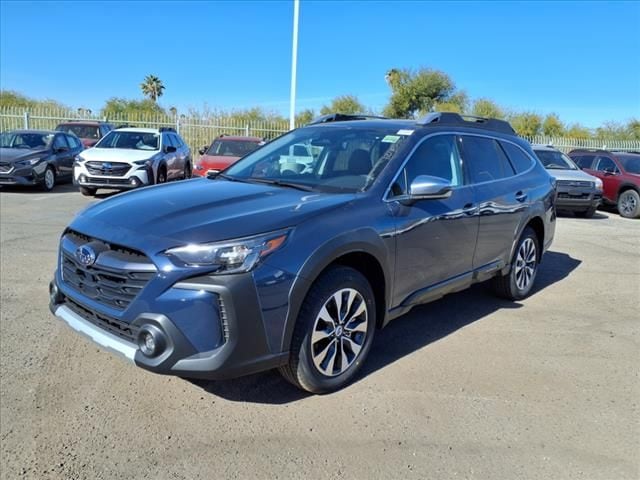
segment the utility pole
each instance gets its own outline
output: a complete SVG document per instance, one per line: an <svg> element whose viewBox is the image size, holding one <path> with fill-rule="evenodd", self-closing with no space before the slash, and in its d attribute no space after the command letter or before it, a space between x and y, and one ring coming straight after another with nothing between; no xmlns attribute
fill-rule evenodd
<svg viewBox="0 0 640 480"><path fill-rule="evenodd" d="M295 111L296 89L297 65L298 28L299 8L299 0L294 0L293 34L292 58L291 77L290 106L290 118L289 127L291 131L295 128Z"/></svg>

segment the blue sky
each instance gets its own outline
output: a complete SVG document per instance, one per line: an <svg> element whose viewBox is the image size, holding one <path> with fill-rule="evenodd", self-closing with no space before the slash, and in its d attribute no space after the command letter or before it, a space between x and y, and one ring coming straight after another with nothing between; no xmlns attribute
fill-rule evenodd
<svg viewBox="0 0 640 480"><path fill-rule="evenodd" d="M621 121L640 116L640 2L457 2L341 2L301 0L300 18L297 109L318 108L335 96L348 93L357 95L364 104L380 110L390 95L383 75L392 67L433 67L447 72L472 98L487 96L507 108L559 114L563 120L594 127L605 121ZM149 72L161 77L167 89L160 102L164 107L218 107L227 109L259 106L286 114L288 110L293 5L291 1L181 2L14 2L0 1L0 88L17 90L35 98L51 97L74 107L99 109L110 96L141 98L139 84Z"/></svg>

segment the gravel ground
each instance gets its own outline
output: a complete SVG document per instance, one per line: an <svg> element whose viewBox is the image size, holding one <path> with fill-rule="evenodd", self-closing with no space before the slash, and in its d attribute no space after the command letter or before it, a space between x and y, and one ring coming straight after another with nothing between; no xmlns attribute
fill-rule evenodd
<svg viewBox="0 0 640 480"><path fill-rule="evenodd" d="M416 309L379 332L365 370L356 383L335 394L308 397L271 372L224 382L196 382L150 374L98 349L60 323L49 313L47 287L55 266L57 241L62 229L88 201L69 185L47 194L32 190L3 189L0 198L1 210L0 429L0 478L68 479L325 478L640 479L640 384L639 379L640 221L624 220L614 213L599 212L594 219L559 218L555 242L540 269L536 293L521 303L498 301L484 284Z"/></svg>

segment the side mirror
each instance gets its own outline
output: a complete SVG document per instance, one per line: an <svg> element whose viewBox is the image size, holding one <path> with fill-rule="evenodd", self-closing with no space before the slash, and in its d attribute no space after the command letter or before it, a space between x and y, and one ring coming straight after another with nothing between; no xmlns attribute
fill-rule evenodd
<svg viewBox="0 0 640 480"><path fill-rule="evenodd" d="M201 147L198 151L200 155L204 155L206 152L208 148L208 146L205 146Z"/></svg>
<svg viewBox="0 0 640 480"><path fill-rule="evenodd" d="M418 200L427 199L437 199L448 198L451 194L452 184L447 180L439 177L424 175L419 175L411 182L408 194L405 198L403 203L411 204Z"/></svg>
<svg viewBox="0 0 640 480"><path fill-rule="evenodd" d="M172 153L177 151L176 147L172 146L166 146L165 148L165 152L168 153Z"/></svg>

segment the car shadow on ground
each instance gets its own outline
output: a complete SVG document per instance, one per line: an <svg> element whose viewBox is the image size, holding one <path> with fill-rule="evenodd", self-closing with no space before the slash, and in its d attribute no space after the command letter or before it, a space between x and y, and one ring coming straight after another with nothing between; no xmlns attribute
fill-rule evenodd
<svg viewBox="0 0 640 480"><path fill-rule="evenodd" d="M78 192L78 187L70 183L61 183L54 186L53 190L47 193L41 186L25 186L3 185L0 188L0 193L19 193L27 195L36 194L40 194L53 195L74 192Z"/></svg>
<svg viewBox="0 0 640 480"><path fill-rule="evenodd" d="M447 296L437 301L417 307L407 314L393 321L385 329L377 331L372 350L355 382L424 347L445 337L466 326L483 319L497 310L522 308L522 304L498 298L493 294L489 282L475 285L468 290ZM188 380L211 394L233 401L272 404L285 404L305 398L310 395L287 383L276 370L235 379L220 381ZM580 259L575 259L565 253L551 251L546 253L539 270L534 291L531 295L535 295L564 279L582 263Z"/></svg>
<svg viewBox="0 0 640 480"><path fill-rule="evenodd" d="M602 220L610 218L602 213L596 212L593 216L588 218L580 217L573 212L568 210L557 210L557 214L559 218L581 218L586 221L593 220Z"/></svg>

